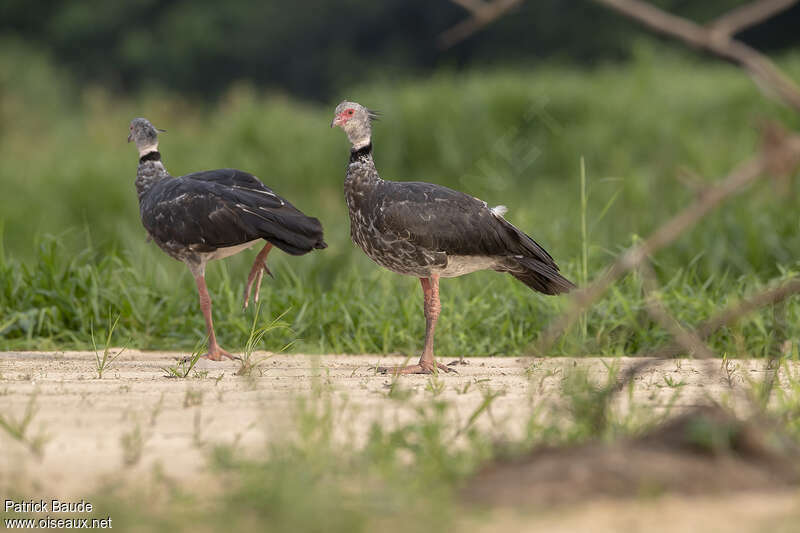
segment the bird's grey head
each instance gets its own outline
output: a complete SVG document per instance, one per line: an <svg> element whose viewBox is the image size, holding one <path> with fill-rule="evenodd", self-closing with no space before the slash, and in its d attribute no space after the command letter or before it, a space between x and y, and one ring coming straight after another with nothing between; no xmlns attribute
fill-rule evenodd
<svg viewBox="0 0 800 533"><path fill-rule="evenodd" d="M134 141L139 151L140 156L158 149L158 132L165 132L156 128L145 118L134 118L130 124L130 132L127 138L128 142Z"/></svg>
<svg viewBox="0 0 800 533"><path fill-rule="evenodd" d="M347 135L354 149L359 149L369 144L371 139L371 121L378 119L378 113L363 106L355 102L343 101L335 108L335 115L331 125L332 128L337 126L342 128Z"/></svg>

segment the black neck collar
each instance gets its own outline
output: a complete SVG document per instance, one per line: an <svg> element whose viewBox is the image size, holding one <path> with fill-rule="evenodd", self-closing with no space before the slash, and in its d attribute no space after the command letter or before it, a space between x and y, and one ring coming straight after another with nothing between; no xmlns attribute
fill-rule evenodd
<svg viewBox="0 0 800 533"><path fill-rule="evenodd" d="M355 161L363 158L367 156L371 156L372 152L372 144L370 141L368 144L358 149L351 149L350 162L354 162Z"/></svg>
<svg viewBox="0 0 800 533"><path fill-rule="evenodd" d="M140 157L139 163L143 163L147 161L159 161L161 160L161 156L159 151L152 151Z"/></svg>

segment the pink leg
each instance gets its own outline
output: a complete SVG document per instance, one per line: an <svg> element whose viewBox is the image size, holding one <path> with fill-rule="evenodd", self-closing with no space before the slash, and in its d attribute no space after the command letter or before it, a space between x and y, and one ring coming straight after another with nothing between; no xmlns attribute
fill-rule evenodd
<svg viewBox="0 0 800 533"><path fill-rule="evenodd" d="M426 319L426 331L424 347L418 364L402 367L380 367L376 370L382 373L396 374L429 374L437 371L454 372L451 368L436 362L434 356L434 331L441 309L439 294L439 275L433 275L429 278L420 278L424 299L424 311Z"/></svg>
<svg viewBox="0 0 800 533"><path fill-rule="evenodd" d="M218 345L214 330L212 316L212 307L210 295L209 295L203 274L199 274L195 278L199 294L200 306L205 319L208 335L208 352L202 356L215 361L220 361L224 357L232 359L237 359L239 358L223 349Z"/></svg>
<svg viewBox="0 0 800 533"><path fill-rule="evenodd" d="M264 272L267 272L270 276L272 275L266 264L266 258L272 247L271 243L267 242L263 249L259 253L256 257L248 277L243 300L243 309L247 309L252 287L255 281L255 290L254 301L258 303L259 299L260 287Z"/></svg>

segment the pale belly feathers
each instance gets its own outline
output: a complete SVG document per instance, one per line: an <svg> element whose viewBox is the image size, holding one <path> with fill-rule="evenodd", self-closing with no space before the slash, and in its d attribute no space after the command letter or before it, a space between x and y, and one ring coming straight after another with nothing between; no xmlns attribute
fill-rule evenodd
<svg viewBox="0 0 800 533"><path fill-rule="evenodd" d="M205 257L207 261L222 259L234 255L251 247L262 239L256 239L239 245L227 247L219 248L212 252L208 253Z"/></svg>
<svg viewBox="0 0 800 533"><path fill-rule="evenodd" d="M433 267L431 271L443 277L456 277L481 270L494 270L498 263L497 258L486 256L469 256L447 255L447 263L445 267Z"/></svg>

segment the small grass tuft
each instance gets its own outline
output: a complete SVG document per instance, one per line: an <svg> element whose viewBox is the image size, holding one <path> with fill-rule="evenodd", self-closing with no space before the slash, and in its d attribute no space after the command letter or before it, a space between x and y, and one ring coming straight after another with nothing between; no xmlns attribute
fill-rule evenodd
<svg viewBox="0 0 800 533"><path fill-rule="evenodd" d="M26 406L25 411L20 419L16 420L6 413L0 413L0 427L8 436L24 445L38 458L43 457L44 447L49 438L43 431L35 435L31 435L29 430L30 426L38 411L36 403L37 399L36 392L31 396Z"/></svg>
<svg viewBox="0 0 800 533"><path fill-rule="evenodd" d="M203 400L203 391L198 389L186 388L183 404L183 408L188 408L201 405Z"/></svg>
<svg viewBox="0 0 800 533"><path fill-rule="evenodd" d="M204 341L197 344L188 358L183 358L177 361L175 365L168 367L162 367L161 370L165 373L164 377L172 379L184 379L188 377L204 352L203 347Z"/></svg>
<svg viewBox="0 0 800 533"><path fill-rule="evenodd" d="M123 464L127 467L133 467L140 461L142 456L147 437L138 420L134 420L133 424L130 430L122 434L120 438L120 442L122 447L123 457Z"/></svg>
<svg viewBox="0 0 800 533"><path fill-rule="evenodd" d="M257 358L254 355L255 350L262 342L267 334L276 330L283 329L290 331L289 325L282 321L283 317L288 313L288 310L282 313L268 324L261 326L257 325L260 314L261 304L259 303L252 322L248 339L240 362L240 366L235 375L240 376L251 376L255 370L261 370L261 365L273 356L270 355ZM283 347L280 351L286 351L294 342L290 342Z"/></svg>
<svg viewBox="0 0 800 533"><path fill-rule="evenodd" d="M111 318L109 314L109 325L108 325L106 341L103 350L102 358L97 349L94 333L93 326L90 324L90 330L92 345L95 353L96 369L98 379L102 379L105 371L108 370L115 361L127 348L127 343L120 351L115 354L110 354L112 336L119 322L121 315L118 314L115 320L111 324Z"/></svg>

